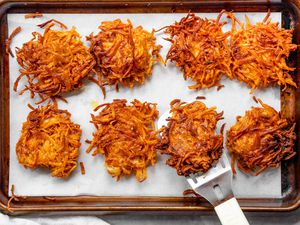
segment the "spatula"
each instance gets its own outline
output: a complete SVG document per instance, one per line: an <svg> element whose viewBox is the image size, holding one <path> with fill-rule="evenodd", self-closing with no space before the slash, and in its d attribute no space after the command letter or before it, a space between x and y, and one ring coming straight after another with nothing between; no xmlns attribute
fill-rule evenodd
<svg viewBox="0 0 300 225"><path fill-rule="evenodd" d="M194 191L203 197L207 200L213 205L216 212L222 224L223 225L249 225L249 224L236 199L233 194L232 189L232 180L233 174L229 162L225 153L223 152L222 156L216 164L207 172L203 174L190 174L187 178L186 176L188 182ZM160 118L158 122L158 129L168 124L167 123L166 119L170 116L169 112L165 112Z"/></svg>

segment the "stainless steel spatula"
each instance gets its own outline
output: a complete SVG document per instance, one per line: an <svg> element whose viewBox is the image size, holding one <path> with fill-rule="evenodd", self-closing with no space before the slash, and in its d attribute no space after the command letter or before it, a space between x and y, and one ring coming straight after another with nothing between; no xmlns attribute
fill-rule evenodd
<svg viewBox="0 0 300 225"><path fill-rule="evenodd" d="M224 152L219 160L209 171L204 174L191 174L187 177L187 181L195 192L202 196L206 199L213 205L216 212L222 224L223 225L249 225L249 224L236 199L233 194L232 189L232 180L233 174L229 162L225 153ZM170 116L169 112L165 112L160 118L158 122L158 129L167 124L166 119Z"/></svg>

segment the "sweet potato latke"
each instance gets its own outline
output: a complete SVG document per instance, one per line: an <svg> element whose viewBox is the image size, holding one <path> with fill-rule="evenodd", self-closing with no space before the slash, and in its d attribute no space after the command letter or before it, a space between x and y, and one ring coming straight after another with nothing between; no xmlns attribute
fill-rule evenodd
<svg viewBox="0 0 300 225"><path fill-rule="evenodd" d="M212 166L213 162L218 160L221 156L223 147L223 134L216 135L215 133L217 122L222 119L223 112L219 113L215 111L216 107L207 108L205 104L199 101L195 101L188 104L179 100L173 100L171 103L171 108L170 112L172 115L169 119L168 125L162 131L161 149L163 154L167 154L171 157L165 162L170 166L176 168L178 175L182 175L186 176L200 172L204 173Z"/></svg>
<svg viewBox="0 0 300 225"><path fill-rule="evenodd" d="M232 165L234 172L234 163L236 159L238 167L245 172L257 175L267 168L270 167L279 167L281 160L288 160L296 154L293 150L294 142L296 135L294 131L296 124L290 125L286 119L281 118L281 115L274 109L260 100L258 100L262 107L252 107L252 109L246 112L245 116L241 117L237 117L237 121L235 125L230 128L227 132L227 140L226 145L231 154L232 160Z"/></svg>
<svg viewBox="0 0 300 225"><path fill-rule="evenodd" d="M93 152L93 156L101 153L101 154L105 155L105 166L110 174L118 179L123 175L136 174L136 179L140 182L144 181L147 177L146 167L150 164L154 165L156 161L156 147L159 142L155 128L154 122L158 116L158 112L155 104L145 102L143 103L137 100L133 100L132 105L127 105L127 100L113 100L113 103L108 103L98 106L95 110L104 107L97 116L92 115L92 122L95 126L97 130L93 135L94 137L87 150L88 154L95 146L96 150Z"/></svg>
<svg viewBox="0 0 300 225"><path fill-rule="evenodd" d="M152 68L154 63L158 61L164 62L158 52L162 46L154 44L156 39L153 34L146 31L140 26L135 28L134 29L129 19L127 24L122 23L120 19L117 19L113 21L102 22L98 29L102 30L98 34L94 36L93 33L87 38L91 43L90 51L94 56L97 62L95 69L98 75L98 83L105 95L105 90L102 86L109 85L115 85L117 90L119 84L133 88L135 84L143 84L146 78L152 74Z"/></svg>
<svg viewBox="0 0 300 225"><path fill-rule="evenodd" d="M173 25L167 27L165 33L170 34L170 39L165 39L173 43L167 55L166 60L174 61L179 68L184 72L184 79L191 78L196 84L189 87L191 89L200 89L209 88L215 86L220 86L219 82L222 74L226 74L231 77L231 60L227 37L231 34L222 32L222 26L226 23L220 23L219 20L224 11L222 11L216 20L210 19L203 19L192 13L190 13L179 22L177 22Z"/></svg>
<svg viewBox="0 0 300 225"><path fill-rule="evenodd" d="M27 117L27 121L23 123L22 132L21 136L16 146L16 152L19 162L26 167L32 168L43 167L50 168L52 176L64 178L69 176L71 172L75 169L77 165L78 151L81 144L80 143L81 130L79 125L75 124L70 120L71 114L67 111L58 109L56 105L48 104L45 106L40 106L35 109L30 106L32 110Z"/></svg>
<svg viewBox="0 0 300 225"><path fill-rule="evenodd" d="M51 28L56 21L52 20L48 23L45 23L40 26L47 25L43 36L37 32L33 32L33 38L28 42L23 44L22 48L16 50L17 60L22 69L20 69L20 75L15 82L14 89L16 92L19 81L23 76L27 76L28 84L20 93L21 94L28 90L31 92L31 96L33 99L35 93L39 94L43 101L51 97L59 95L61 93L69 92L75 89L79 89L82 85L82 78L86 77L95 64L95 62L92 56L80 40L80 36L73 26L71 30L52 30Z"/></svg>
<svg viewBox="0 0 300 225"><path fill-rule="evenodd" d="M292 43L292 36L293 30L284 29L279 27L277 23L272 23L270 17L269 19L270 13L269 11L264 20L254 25L251 24L247 16L245 25L233 16L233 14L229 13L229 17L233 19L232 26L231 39L230 43L234 64L232 70L232 76L237 79L247 84L251 89L252 93L254 89L267 87L273 85L279 85L285 87L289 84L295 87L297 87L289 72L295 69L288 66L286 60L291 52L297 50L297 45ZM239 25L240 29L237 29L237 25Z"/></svg>

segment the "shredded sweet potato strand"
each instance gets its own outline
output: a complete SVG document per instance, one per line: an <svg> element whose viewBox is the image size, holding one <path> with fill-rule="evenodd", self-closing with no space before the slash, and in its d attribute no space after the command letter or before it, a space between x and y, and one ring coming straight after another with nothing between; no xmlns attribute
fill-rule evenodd
<svg viewBox="0 0 300 225"><path fill-rule="evenodd" d="M185 196L190 195L197 198L204 198L196 192L194 191L196 190L191 189L187 189L183 192L183 196Z"/></svg>
<svg viewBox="0 0 300 225"><path fill-rule="evenodd" d="M14 56L10 47L11 42L14 37L21 31L21 27L19 26L15 28L8 38L5 43L6 51L6 53L11 55L13 58Z"/></svg>
<svg viewBox="0 0 300 225"><path fill-rule="evenodd" d="M36 18L43 17L43 14L41 13L35 12L37 13L33 13L27 14L23 17L26 19L32 18Z"/></svg>
<svg viewBox="0 0 300 225"><path fill-rule="evenodd" d="M232 20L232 27L230 45L232 53L233 61L232 75L228 74L230 78L237 79L247 84L251 88L251 93L256 89L276 85L283 86L284 88L288 85L296 87L297 86L289 72L294 71L295 68L289 67L286 62L291 52L297 50L297 45L292 43L292 38L293 30L291 30L280 28L278 23L272 23L270 17L270 10L264 20L254 25L251 24L247 16L246 17L246 24L241 23L232 13L228 13L228 15Z"/></svg>
<svg viewBox="0 0 300 225"><path fill-rule="evenodd" d="M85 171L84 163L82 162L80 162L81 172L82 175L85 175L86 172Z"/></svg>
<svg viewBox="0 0 300 225"><path fill-rule="evenodd" d="M38 27L43 28L47 26L49 23L49 26L53 26L51 25L55 23L57 24L63 29L68 29L66 25L59 21L55 19L51 19L41 24L37 25Z"/></svg>
<svg viewBox="0 0 300 225"><path fill-rule="evenodd" d="M80 126L72 122L70 118L71 114L67 111L58 109L56 105L48 104L45 106L40 106L30 112L27 118L27 121L23 123L22 134L16 146L16 152L19 162L26 167L32 168L34 169L38 167L45 167L51 169L51 174L52 176L61 178L68 177L72 171L77 167L77 160L79 152L81 131Z"/></svg>
<svg viewBox="0 0 300 225"><path fill-rule="evenodd" d="M37 93L41 98L40 103L52 97L57 96L62 93L69 92L73 90L81 88L82 84L82 79L87 76L95 64L95 62L92 56L80 40L80 37L74 27L70 30L63 31L50 29L55 24L48 24L43 36L37 32L33 32L33 37L29 42L25 43L21 49L17 49L17 60L21 67L20 71L20 75L16 80L14 86L14 90L17 91L17 87L19 82L22 77L26 77L28 82L24 89L19 93L22 94L26 91L30 91L32 99Z"/></svg>
<svg viewBox="0 0 300 225"><path fill-rule="evenodd" d="M171 116L167 126L163 128L161 133L162 139L160 145L161 152L170 156L166 163L177 170L178 175L188 176L190 174L194 174L200 172L205 173L212 165L215 162L221 157L223 146L223 135L215 133L217 122L222 119L223 112L219 113L215 111L216 107L207 108L205 104L199 101L195 101L191 103L180 102L182 101L177 99L171 102L171 111L170 109Z"/></svg>
<svg viewBox="0 0 300 225"><path fill-rule="evenodd" d="M231 154L232 160L233 171L235 171L234 166L235 159L239 168L245 172L250 174L257 175L269 167L279 167L282 160L288 160L296 154L293 149L296 136L294 130L296 125L288 123L287 119L281 118L280 114L275 109L268 105L263 103L260 99L256 99L263 107L253 107L242 117L238 117L236 124L227 131L227 138L226 145Z"/></svg>
<svg viewBox="0 0 300 225"><path fill-rule="evenodd" d="M154 122L158 116L158 112L155 104L145 102L143 103L135 99L129 106L126 100L117 99L110 103L106 103L99 106L95 110L102 108L98 115L92 115L92 122L95 126L97 130L93 135L94 137L87 151L88 153L94 148L93 156L100 154L105 155L105 166L110 174L118 179L122 176L129 175L135 172L136 178L140 183L147 178L147 173L146 168L149 164L154 165L156 161L156 147L159 142Z"/></svg>
<svg viewBox="0 0 300 225"><path fill-rule="evenodd" d="M230 55L230 51L227 38L229 37L230 33L223 33L222 28L225 23L218 22L224 11L222 11L216 20L210 19L203 19L192 13L189 14L173 25L166 27L165 33L169 34L171 38L165 39L173 43L167 55L166 60L174 61L179 68L184 72L184 79L191 78L196 84L189 87L191 89L200 89L209 88L215 86L221 86L219 82L222 75L226 74L231 77L231 67L232 61Z"/></svg>
<svg viewBox="0 0 300 225"><path fill-rule="evenodd" d="M120 19L102 22L98 29L102 30L98 34L94 36L93 33L87 38L91 43L90 51L94 56L97 62L95 69L97 73L99 86L103 87L106 85L114 85L118 91L119 84L132 88L133 88L135 84L144 84L147 77L151 76L153 64L158 61L164 62L159 54L159 51L162 46L155 44L156 39L153 34L146 31L140 26L135 28L134 29L129 19L127 24L122 23Z"/></svg>

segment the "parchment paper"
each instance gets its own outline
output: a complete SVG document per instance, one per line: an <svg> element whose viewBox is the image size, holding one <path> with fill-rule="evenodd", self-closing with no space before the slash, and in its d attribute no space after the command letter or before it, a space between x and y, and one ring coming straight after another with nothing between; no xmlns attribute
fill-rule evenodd
<svg viewBox="0 0 300 225"><path fill-rule="evenodd" d="M182 196L182 192L189 187L184 177L179 177L174 169L165 165L165 156L159 156L157 164L153 167L148 167L148 179L140 184L135 180L135 176L124 178L117 182L107 172L104 166L104 159L101 155L94 157L85 153L87 146L84 140L91 139L94 127L89 121L94 105L111 101L116 98L125 98L129 100L136 98L140 100L157 103L161 115L169 109L169 101L178 98L188 101L194 101L196 96L206 96L207 100L203 101L209 106L217 106L219 111L223 110L227 129L234 124L237 115L243 115L254 103L247 87L237 81L223 80L225 87L218 92L215 88L199 91L191 91L187 88L194 82L184 80L181 72L172 63L168 63L167 67L160 65L154 65L152 77L142 86L136 87L131 91L122 87L118 93L113 89L107 89L107 97L104 101L100 89L93 83L86 81L86 86L79 91L67 95L68 104L59 101L60 108L69 110L72 114L72 120L81 125L83 132L81 140L80 156L78 161L84 162L86 174L81 176L79 165L69 179L60 179L51 177L49 171L42 169L26 169L18 163L15 152L15 146L20 136L22 124L25 120L29 111L27 103L34 105L37 99L30 99L29 93L25 93L21 96L13 91L13 83L19 74L18 71L19 67L15 58L10 58L10 176L9 185L15 184L15 193L20 195L43 196L70 196L84 194L102 196ZM13 52L16 46L21 47L23 43L29 41L32 37L31 32L35 31L44 32L35 25L53 18L63 22L70 28L75 25L83 40L92 32L98 33L98 27L101 21L119 18L123 20L130 19L134 26L141 25L148 30L157 29L180 20L185 14L79 14L75 15L69 14L45 14L43 18L30 19L24 20L24 14L8 14L8 21L9 34L16 26L22 26L22 31L13 39L12 46ZM234 179L234 193L239 197L281 197L281 173L280 168L267 170L256 178L239 172ZM255 91L254 95L278 110L280 109L280 93L279 88L269 88L262 91ZM162 32L157 34L157 42L165 47L160 51L164 58L170 46L169 42L161 39L166 36ZM253 23L260 21L265 17L265 13L246 13ZM272 13L271 18L275 21L281 22L281 13ZM215 18L217 13L198 13L201 17ZM244 21L244 13L235 13L240 20ZM19 84L20 89L25 85L26 81L22 79ZM224 31L229 30L229 25L225 25Z"/></svg>

